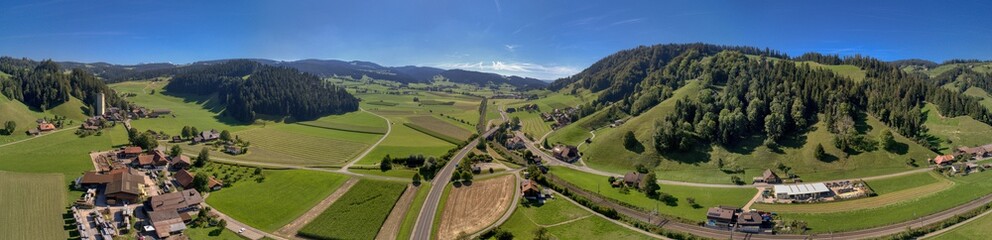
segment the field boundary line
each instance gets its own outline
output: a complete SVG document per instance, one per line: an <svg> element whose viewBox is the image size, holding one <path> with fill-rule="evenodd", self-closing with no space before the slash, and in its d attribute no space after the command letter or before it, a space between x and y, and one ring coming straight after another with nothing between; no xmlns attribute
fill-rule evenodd
<svg viewBox="0 0 992 240"><path fill-rule="evenodd" d="M360 180L357 178L350 178L345 183L309 210L299 217L276 231L277 234L291 237L296 235L297 232L314 219L321 214L356 184Z"/></svg>
<svg viewBox="0 0 992 240"><path fill-rule="evenodd" d="M992 213L992 210L988 210L983 213L970 218L964 221L939 230L934 232L930 233L918 238L919 239L928 239L940 236L947 232L963 226L973 221L991 213Z"/></svg>

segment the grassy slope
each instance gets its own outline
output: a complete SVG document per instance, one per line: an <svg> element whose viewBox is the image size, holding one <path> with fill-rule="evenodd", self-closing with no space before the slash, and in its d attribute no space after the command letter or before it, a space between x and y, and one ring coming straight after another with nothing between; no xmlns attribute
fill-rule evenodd
<svg viewBox="0 0 992 240"><path fill-rule="evenodd" d="M70 100L66 102L52 108L46 111L48 113L52 115L64 116L70 119L80 121L84 120L88 118L86 114L88 107L80 100L70 96Z"/></svg>
<svg viewBox="0 0 992 240"><path fill-rule="evenodd" d="M653 135L655 121L662 119L673 111L675 101L686 96L693 98L701 89L697 82L693 81L675 92L674 96L637 117L631 119L616 129L598 134L596 139L583 151L585 163L598 169L620 173L632 170L634 165L640 163L647 164L658 163L659 178L695 182L730 183L730 176L717 168L718 159L723 159L726 166L742 166L746 172L738 176L745 180L758 175L765 169L773 169L779 161L792 168L794 173L809 181L866 176L903 171L913 169L905 164L907 159L912 158L921 163L933 153L912 141L901 136L895 136L903 150L892 153L882 150L864 153L854 154L847 158L842 158L842 152L832 145L832 136L822 122L814 125L813 130L804 135L792 137L782 141L781 153L760 145L763 139L755 137L744 139L737 147L727 148L716 146L702 146L692 152L657 154L653 146ZM645 147L645 151L638 153L627 150L621 145L621 136L628 131L633 131L635 135ZM886 126L873 117L866 117L860 125L874 140ZM834 157L824 162L812 157L816 144L822 144L828 153Z"/></svg>
<svg viewBox="0 0 992 240"><path fill-rule="evenodd" d="M66 197L62 191L52 191L64 186L62 174L37 174L6 172L0 170L0 205L3 209L0 213L0 233L4 233L2 238L19 239L65 239L69 236L63 230L63 222L62 215L65 211L64 201Z"/></svg>
<svg viewBox="0 0 992 240"><path fill-rule="evenodd" d="M243 181L234 186L211 193L207 200L208 204L234 218L251 226L270 232L274 231L295 219L322 200L347 180L346 176L325 172L298 170L271 170L265 172L266 177L265 182Z"/></svg>
<svg viewBox="0 0 992 240"><path fill-rule="evenodd" d="M978 102L987 108L992 109L992 95L991 95L982 89L980 88L974 87L970 87L963 93L966 95L979 98L981 102Z"/></svg>
<svg viewBox="0 0 992 240"><path fill-rule="evenodd" d="M960 116L952 118L943 118L934 104L927 104L923 111L927 112L927 120L924 125L929 129L929 134L941 139L941 149L943 153L949 154L959 146L977 146L992 143L992 127L986 124L973 119L967 116Z"/></svg>
<svg viewBox="0 0 992 240"><path fill-rule="evenodd" d="M552 167L552 174L588 191L597 192L607 197L619 200L646 209L658 209L663 214L694 220L701 220L710 206L724 205L733 206L744 206L754 195L757 189L747 188L708 188L701 192L700 188L662 184L660 191L678 198L677 205L671 206L657 200L651 199L636 190L632 190L627 194L623 194L617 189L610 187L606 177L599 176L561 167ZM693 197L701 207L696 209L688 204L686 198Z"/></svg>
<svg viewBox="0 0 992 240"><path fill-rule="evenodd" d="M13 134L9 135L0 135L0 144L15 141L29 137L24 132L29 129L37 127L35 120L43 116L43 114L32 111L25 105L18 101L14 101L9 99L0 93L0 123L4 123L8 121L14 121L16 124L16 128Z"/></svg>
<svg viewBox="0 0 992 240"><path fill-rule="evenodd" d="M548 200L544 205L519 205L511 216L500 228L513 234L516 239L532 239L535 231L543 225L553 237L559 239L651 239L649 237L613 223L591 213L563 199Z"/></svg>
<svg viewBox="0 0 992 240"><path fill-rule="evenodd" d="M816 67L824 69L831 70L838 75L848 78L855 81L863 81L865 78L865 71L856 66L852 65L826 65L815 62L809 61L805 61L801 63L808 63L812 67Z"/></svg>
<svg viewBox="0 0 992 240"><path fill-rule="evenodd" d="M846 231L881 226L910 220L969 202L992 192L992 182L986 180L992 176L992 170L963 177L956 177L949 180L956 182L953 186L937 194L932 195L914 200L872 209L844 212L816 214L781 213L781 217L786 220L805 220L815 233ZM860 219L852 222L851 219Z"/></svg>
<svg viewBox="0 0 992 240"><path fill-rule="evenodd" d="M875 193L881 195L898 191L931 184L938 181L929 173L916 173L913 174L890 178L867 181L868 186L870 186Z"/></svg>
<svg viewBox="0 0 992 240"><path fill-rule="evenodd" d="M300 234L305 233L309 236L319 236L337 239L370 239L374 238L391 211L393 206L404 190L406 185L401 183L366 180L361 180L344 195L336 201L326 210L301 229Z"/></svg>
<svg viewBox="0 0 992 240"><path fill-rule="evenodd" d="M246 125L228 118L217 115L222 109L215 97L209 97L199 96L186 99L177 95L170 95L161 89L168 83L164 81L160 82L137 81L112 84L111 87L120 93L134 93L138 95L127 99L140 106L156 109L170 109L176 118L169 116L151 119L141 119L132 121L132 126L143 131L149 129L165 132L172 135L178 135L184 126L193 126L202 131L211 129L226 130L233 132L256 127L261 125ZM155 94L149 94L154 90Z"/></svg>

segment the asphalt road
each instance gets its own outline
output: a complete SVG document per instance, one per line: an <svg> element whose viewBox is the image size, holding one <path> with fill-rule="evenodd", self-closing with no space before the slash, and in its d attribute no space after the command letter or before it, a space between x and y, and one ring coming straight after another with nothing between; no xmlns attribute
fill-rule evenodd
<svg viewBox="0 0 992 240"><path fill-rule="evenodd" d="M485 138L494 132L497 128L493 128L484 133L483 135L474 139L457 153L439 172L432 181L431 188L415 223L413 231L411 235L411 239L416 240L427 240L431 239L433 224L438 206L444 189L451 178L457 164L478 144L479 138Z"/></svg>

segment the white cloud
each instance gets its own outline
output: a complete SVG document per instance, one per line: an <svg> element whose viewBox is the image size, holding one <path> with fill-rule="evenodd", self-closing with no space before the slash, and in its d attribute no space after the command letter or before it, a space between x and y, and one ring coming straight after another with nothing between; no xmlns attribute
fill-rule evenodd
<svg viewBox="0 0 992 240"><path fill-rule="evenodd" d="M518 46L520 45L507 44L505 45L504 45L507 50L511 52L515 52L516 48L520 47Z"/></svg>
<svg viewBox="0 0 992 240"><path fill-rule="evenodd" d="M632 19L628 19L611 23L610 25L612 26L624 24L635 23L640 22L644 20L643 18L636 18Z"/></svg>
<svg viewBox="0 0 992 240"><path fill-rule="evenodd" d="M441 68L470 70L496 73L504 75L514 75L542 79L547 80L551 80L572 75L581 71L575 67L565 66L549 66L531 63L517 62L492 61L486 62L481 60L480 62L464 63L449 63L436 65Z"/></svg>

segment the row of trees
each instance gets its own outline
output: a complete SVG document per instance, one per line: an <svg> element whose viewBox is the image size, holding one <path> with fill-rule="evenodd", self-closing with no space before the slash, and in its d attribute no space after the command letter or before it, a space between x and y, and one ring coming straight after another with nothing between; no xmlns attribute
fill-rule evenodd
<svg viewBox="0 0 992 240"><path fill-rule="evenodd" d="M326 115L350 112L358 110L358 100L344 89L321 79L314 75L303 73L291 68L266 66L249 60L233 60L200 70L176 75L165 88L170 92L189 93L203 95L216 93L223 103L227 104L225 114L241 121L253 121L259 114L279 116L289 116L299 120L314 119Z"/></svg>

